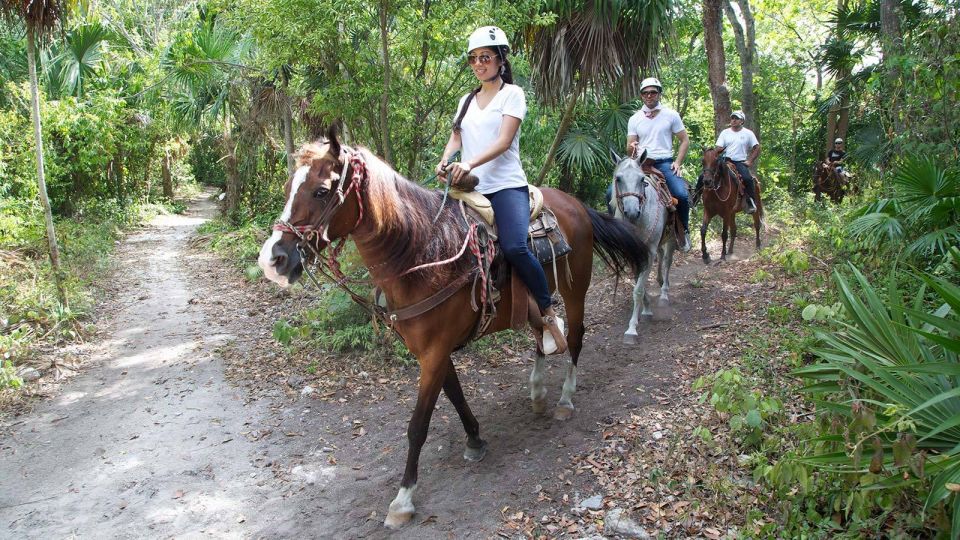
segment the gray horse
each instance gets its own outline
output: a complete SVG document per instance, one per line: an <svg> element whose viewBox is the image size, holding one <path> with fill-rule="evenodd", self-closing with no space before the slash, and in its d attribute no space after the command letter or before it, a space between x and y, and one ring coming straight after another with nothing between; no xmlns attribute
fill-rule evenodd
<svg viewBox="0 0 960 540"><path fill-rule="evenodd" d="M608 207L615 217L627 220L638 228L639 237L648 250L647 265L639 270L633 292L634 307L623 341L627 344L635 344L637 339L637 323L640 315L650 320L653 315L646 289L646 281L655 257L658 259L657 280L661 288L658 307L669 307L669 274L674 252L678 244L673 228L668 226L668 209L661 200L652 178L643 172L641 165L646 158L646 150L643 150L638 158L621 157L614 152L613 156L616 163L613 180L608 193ZM641 298L644 307L640 313Z"/></svg>

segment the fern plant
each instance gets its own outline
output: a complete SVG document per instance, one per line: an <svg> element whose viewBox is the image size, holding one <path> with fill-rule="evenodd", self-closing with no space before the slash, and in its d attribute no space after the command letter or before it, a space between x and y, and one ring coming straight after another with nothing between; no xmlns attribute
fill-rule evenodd
<svg viewBox="0 0 960 540"><path fill-rule="evenodd" d="M823 361L794 372L811 383L805 390L814 394L817 407L831 431L819 439L819 452L801 461L820 468L854 476L862 490L912 488L925 494L925 511L945 502L945 512L952 515L952 539L960 535L960 350L960 286L927 273L917 273L917 281L923 284L909 305L903 301L905 294L891 277L885 295L873 287L862 273L850 265L856 287L836 272L835 276L846 318L836 321L836 330L817 332L822 345L814 351Z"/></svg>

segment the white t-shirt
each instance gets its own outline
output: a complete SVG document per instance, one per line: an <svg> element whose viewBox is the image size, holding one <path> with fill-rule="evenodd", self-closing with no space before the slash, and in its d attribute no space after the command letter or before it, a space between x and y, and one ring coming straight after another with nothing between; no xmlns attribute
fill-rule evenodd
<svg viewBox="0 0 960 540"><path fill-rule="evenodd" d="M755 135L751 130L744 127L738 131L728 128L721 132L716 142L716 146L725 148L724 155L734 161L745 161L753 147L759 144L758 140Z"/></svg>
<svg viewBox="0 0 960 540"><path fill-rule="evenodd" d="M503 116L508 115L523 120L527 110L523 88L512 84L506 84L483 109L478 106L476 96L471 101L466 113L461 122L462 161L467 161L487 150L499 137ZM483 194L489 194L508 188L524 187L528 185L527 178L522 168L519 151L519 127L511 144L505 152L488 162L473 168L472 173L480 179L476 190ZM469 94L465 94L460 100L455 112L455 119Z"/></svg>
<svg viewBox="0 0 960 540"><path fill-rule="evenodd" d="M638 137L639 150L646 148L648 152L647 156L651 159L658 159L669 158L673 156L673 135L684 131L685 127L678 113L670 108L661 105L657 114L654 118L647 118L642 110L635 113L628 121L628 135Z"/></svg>

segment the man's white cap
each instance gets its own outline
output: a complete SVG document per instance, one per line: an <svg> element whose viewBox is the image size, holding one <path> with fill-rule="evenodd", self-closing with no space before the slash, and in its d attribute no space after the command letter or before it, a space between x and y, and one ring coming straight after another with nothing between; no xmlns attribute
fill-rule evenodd
<svg viewBox="0 0 960 540"><path fill-rule="evenodd" d="M477 29L469 36L467 51L468 53L480 47L485 47L494 48L500 46L504 46L509 50L509 42L503 30L495 26L485 26Z"/></svg>
<svg viewBox="0 0 960 540"><path fill-rule="evenodd" d="M836 145L836 143L840 143L844 142L842 138L836 138L834 142Z"/></svg>
<svg viewBox="0 0 960 540"><path fill-rule="evenodd" d="M642 81L640 87L641 91L649 87L655 87L658 91L662 93L663 88L660 82L657 78L653 77L648 77Z"/></svg>
<svg viewBox="0 0 960 540"><path fill-rule="evenodd" d="M736 118L745 121L745 114L741 111L737 110L739 111L735 111L731 114L731 118Z"/></svg>

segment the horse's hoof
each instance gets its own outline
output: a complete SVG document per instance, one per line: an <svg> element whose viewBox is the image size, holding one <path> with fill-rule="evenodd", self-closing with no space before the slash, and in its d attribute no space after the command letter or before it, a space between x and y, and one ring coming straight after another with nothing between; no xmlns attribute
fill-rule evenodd
<svg viewBox="0 0 960 540"><path fill-rule="evenodd" d="M547 410L547 401L544 397L539 399L534 399L531 403L532 407L532 411L536 414L541 415L545 414Z"/></svg>
<svg viewBox="0 0 960 540"><path fill-rule="evenodd" d="M706 256L702 257L703 262L705 265L709 265L711 261L711 260L709 256Z"/></svg>
<svg viewBox="0 0 960 540"><path fill-rule="evenodd" d="M659 300L657 300L657 307L670 307L670 300L669 298L665 298L661 296Z"/></svg>
<svg viewBox="0 0 960 540"><path fill-rule="evenodd" d="M413 511L400 511L396 512L390 511L384 521L384 525L388 528L396 530L400 528L411 520L414 513Z"/></svg>
<svg viewBox="0 0 960 540"><path fill-rule="evenodd" d="M623 341L624 344L629 345L636 345L637 341L637 335L635 334L624 334Z"/></svg>
<svg viewBox="0 0 960 540"><path fill-rule="evenodd" d="M642 322L649 322L653 320L654 316L655 315L651 312L652 313L641 313L639 316L639 320Z"/></svg>
<svg viewBox="0 0 960 540"><path fill-rule="evenodd" d="M558 406L555 410L553 416L555 420L562 421L567 421L573 416L574 410L572 406L569 407L565 406Z"/></svg>
<svg viewBox="0 0 960 540"><path fill-rule="evenodd" d="M463 456L466 461L474 462L478 462L482 461L485 456L487 452L488 445L485 441L481 441L481 446L478 448L472 448L468 446L466 448Z"/></svg>

